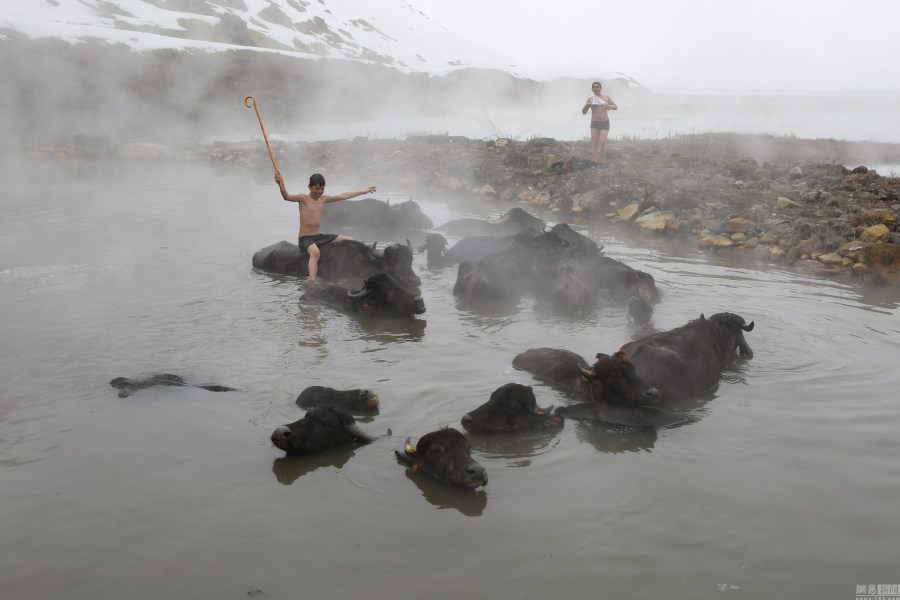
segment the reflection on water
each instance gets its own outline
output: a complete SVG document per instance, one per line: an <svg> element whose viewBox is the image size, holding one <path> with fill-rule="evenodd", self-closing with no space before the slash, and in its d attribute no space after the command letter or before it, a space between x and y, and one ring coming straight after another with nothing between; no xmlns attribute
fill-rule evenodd
<svg viewBox="0 0 900 600"><path fill-rule="evenodd" d="M321 468L341 468L351 459L354 454L356 447L351 443L327 449L319 453L305 456L294 456L288 455L275 459L272 464L272 470L278 482L284 485L292 485L302 476Z"/></svg>
<svg viewBox="0 0 900 600"><path fill-rule="evenodd" d="M483 489L473 490L455 488L441 482L421 472L413 472L412 469L406 468L406 478L414 483L428 502L439 509L453 508L466 516L473 517L482 516L487 505L487 494Z"/></svg>
<svg viewBox="0 0 900 600"><path fill-rule="evenodd" d="M657 440L658 434L655 428L637 428L612 425L600 422L591 422L577 421L575 427L575 434L578 440L591 445L599 452L606 454L617 454L621 453L647 451L653 448Z"/></svg>
<svg viewBox="0 0 900 600"><path fill-rule="evenodd" d="M255 250L296 234L296 208L279 200L269 177L234 170L115 166L114 173L42 167L39 178L11 173L0 209L0 354L0 510L4 591L9 598L98 598L123 588L134 598L233 596L264 588L272 597L296 595L297 564L303 564L304 594L314 597L368 595L401 598L471 594L471 580L458 584L454 572L491 572L477 583L481 597L594 597L599 580L606 595L695 599L713 596L725 581L750 597L846 597L862 581L890 582L897 568L891 551L900 535L895 506L900 489L898 374L894 364L900 351L900 291L895 288L862 288L724 254L705 254L694 247L632 237L599 223L581 223L608 255L654 275L663 297L654 310L657 329L675 328L704 313L734 312L757 324L747 339L756 355L728 372L709 394L665 408L687 414L688 422L654 431L569 420L556 431L470 437L473 453L491 477L484 490L458 490L397 464L394 446L412 433L452 425L505 382L533 385L540 405L571 406L573 398L511 367L513 356L532 346L565 347L585 357L616 350L632 338L625 306L601 306L592 314L562 316L527 299L498 308L460 307L452 293L457 269L425 269L425 255L413 257L428 312L410 320L363 319L301 300L305 281L257 273L249 263ZM362 422L367 433L396 432L397 438L301 458L283 457L268 440L274 427L297 420L296 393L311 385L375 389L381 400L378 414ZM219 382L242 391L224 395L180 387L119 400L108 382L118 374L175 372L190 382ZM436 224L478 213L467 199L415 198Z"/></svg>

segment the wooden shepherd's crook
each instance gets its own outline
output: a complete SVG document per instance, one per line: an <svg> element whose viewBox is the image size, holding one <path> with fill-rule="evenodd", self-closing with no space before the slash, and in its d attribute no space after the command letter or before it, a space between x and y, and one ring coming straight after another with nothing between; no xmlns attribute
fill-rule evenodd
<svg viewBox="0 0 900 600"><path fill-rule="evenodd" d="M245 105L249 108L253 108L255 111L261 128L264 139L272 164L276 174L280 174L276 164L272 150L260 115L255 98L252 96L247 96L244 101Z"/></svg>

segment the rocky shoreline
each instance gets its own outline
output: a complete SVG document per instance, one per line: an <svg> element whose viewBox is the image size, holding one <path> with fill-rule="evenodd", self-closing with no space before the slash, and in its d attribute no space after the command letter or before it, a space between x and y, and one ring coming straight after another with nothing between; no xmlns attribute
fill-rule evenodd
<svg viewBox="0 0 900 600"><path fill-rule="evenodd" d="M272 145L279 168L286 173L322 172L332 180L373 183L384 189L407 189L423 195L467 196L484 200L501 211L518 204L552 220L588 225L600 221L619 224L642 236L692 240L706 251L741 253L816 274L888 285L900 284L900 176L884 176L864 166L848 169L844 164L900 164L900 145L737 134L697 134L660 139L611 139L608 168L596 168L583 159L590 156L589 141L561 141L549 138L476 140L448 135L411 136L403 140L354 139L317 142L277 142ZM169 145L141 143L115 144L103 139L83 138L62 146L29 146L24 154L28 159L169 161L221 163L250 170L272 169L263 141L190 143Z"/></svg>

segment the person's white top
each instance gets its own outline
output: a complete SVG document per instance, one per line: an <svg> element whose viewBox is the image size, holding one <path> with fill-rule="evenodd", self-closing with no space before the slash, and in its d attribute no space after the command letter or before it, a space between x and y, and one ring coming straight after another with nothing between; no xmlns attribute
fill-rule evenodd
<svg viewBox="0 0 900 600"><path fill-rule="evenodd" d="M608 106L607 102L602 97L595 95L594 94L591 104L595 106Z"/></svg>

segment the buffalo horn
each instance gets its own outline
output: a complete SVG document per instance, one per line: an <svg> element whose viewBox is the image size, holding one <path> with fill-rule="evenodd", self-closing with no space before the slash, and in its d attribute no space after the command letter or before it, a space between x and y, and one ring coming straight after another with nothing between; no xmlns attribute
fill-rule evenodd
<svg viewBox="0 0 900 600"><path fill-rule="evenodd" d="M364 283L363 287L359 290L353 291L355 290L349 290L346 297L355 299L362 298L366 296L372 292Z"/></svg>
<svg viewBox="0 0 900 600"><path fill-rule="evenodd" d="M587 369L583 367L579 367L580 370L583 375L587 378L587 377L591 377L593 375L593 371L591 369Z"/></svg>
<svg viewBox="0 0 900 600"><path fill-rule="evenodd" d="M536 407L535 412L537 415L544 416L552 413L554 407L552 404L550 407L544 408Z"/></svg>
<svg viewBox="0 0 900 600"><path fill-rule="evenodd" d="M410 438L407 438L404 444L404 452L413 457L416 453L416 449L411 443Z"/></svg>

